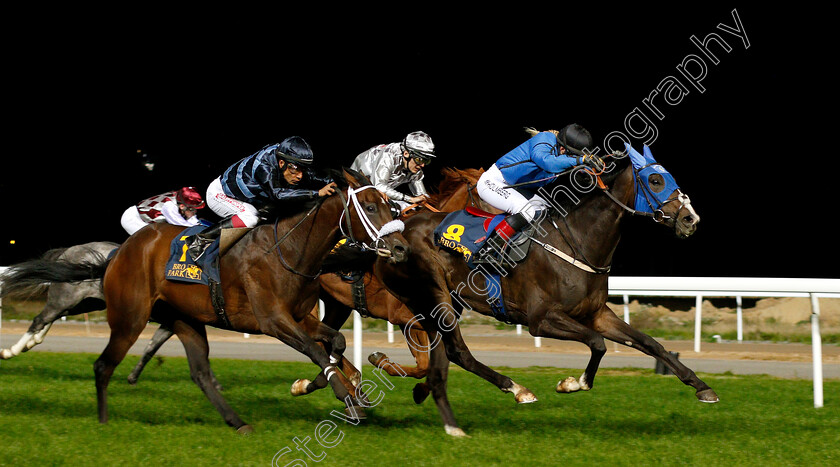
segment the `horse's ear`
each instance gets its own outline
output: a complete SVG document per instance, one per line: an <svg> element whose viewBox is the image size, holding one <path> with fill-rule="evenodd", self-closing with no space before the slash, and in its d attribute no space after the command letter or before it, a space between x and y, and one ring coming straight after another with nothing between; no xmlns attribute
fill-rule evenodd
<svg viewBox="0 0 840 467"><path fill-rule="evenodd" d="M637 152L630 144L625 142L625 148L634 168L639 169L647 165L645 157Z"/></svg>
<svg viewBox="0 0 840 467"><path fill-rule="evenodd" d="M348 184L343 171L336 169L330 168L332 169L328 169L328 173L331 179L335 182L338 187L343 188L347 188Z"/></svg>
<svg viewBox="0 0 840 467"><path fill-rule="evenodd" d="M647 163L646 165L654 164L657 162L656 161L653 157L650 149L648 145L644 145L643 150L643 154L645 159L646 159Z"/></svg>
<svg viewBox="0 0 840 467"><path fill-rule="evenodd" d="M343 167L344 177L351 185L358 186L370 185L371 183L369 179L364 174L351 168Z"/></svg>

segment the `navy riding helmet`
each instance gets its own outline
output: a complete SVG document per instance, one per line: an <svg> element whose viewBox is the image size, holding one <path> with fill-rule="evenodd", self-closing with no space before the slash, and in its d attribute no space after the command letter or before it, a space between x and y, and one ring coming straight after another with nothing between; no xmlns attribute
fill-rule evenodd
<svg viewBox="0 0 840 467"><path fill-rule="evenodd" d="M302 137L296 136L292 136L283 140L278 146L276 152L278 157L292 163L306 165L311 165L314 160L314 156L310 146Z"/></svg>

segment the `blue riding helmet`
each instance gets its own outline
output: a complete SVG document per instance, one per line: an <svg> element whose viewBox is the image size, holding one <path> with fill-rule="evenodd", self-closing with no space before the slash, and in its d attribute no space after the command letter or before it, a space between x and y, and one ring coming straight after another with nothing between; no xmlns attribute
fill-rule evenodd
<svg viewBox="0 0 840 467"><path fill-rule="evenodd" d="M670 195L679 188L673 176L663 167L655 161L648 146L644 144L642 156L627 143L624 143L635 172L636 180L636 187L635 210L642 212L653 213L660 210L663 205L667 202ZM664 185L655 191L651 186L650 178L657 174L662 177Z"/></svg>

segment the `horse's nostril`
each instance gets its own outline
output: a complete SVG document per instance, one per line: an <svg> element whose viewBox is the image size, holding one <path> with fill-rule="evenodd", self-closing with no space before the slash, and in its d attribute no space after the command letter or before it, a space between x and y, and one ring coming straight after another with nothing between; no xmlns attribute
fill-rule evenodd
<svg viewBox="0 0 840 467"><path fill-rule="evenodd" d="M694 224L694 217L692 216L684 216L683 218L683 222L690 225L693 224Z"/></svg>

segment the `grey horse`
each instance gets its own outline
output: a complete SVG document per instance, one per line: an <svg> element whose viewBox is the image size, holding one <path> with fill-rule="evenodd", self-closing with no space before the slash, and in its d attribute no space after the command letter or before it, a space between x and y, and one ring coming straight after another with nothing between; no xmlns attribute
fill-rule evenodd
<svg viewBox="0 0 840 467"><path fill-rule="evenodd" d="M106 306L100 278L71 283L30 283L15 292L17 296L31 296L43 293L46 289L47 299L44 308L34 319L27 332L11 347L0 349L0 359L6 360L15 357L41 343L54 322L64 316L73 316L89 312L104 310ZM41 261L65 261L69 263L79 263L87 261L94 261L98 258L106 257L119 247L117 243L102 241L49 250L40 257ZM162 325L155 333L139 362L128 378L129 383L135 384L143 368L163 343L173 335L173 331ZM6 272L13 275L14 270Z"/></svg>

